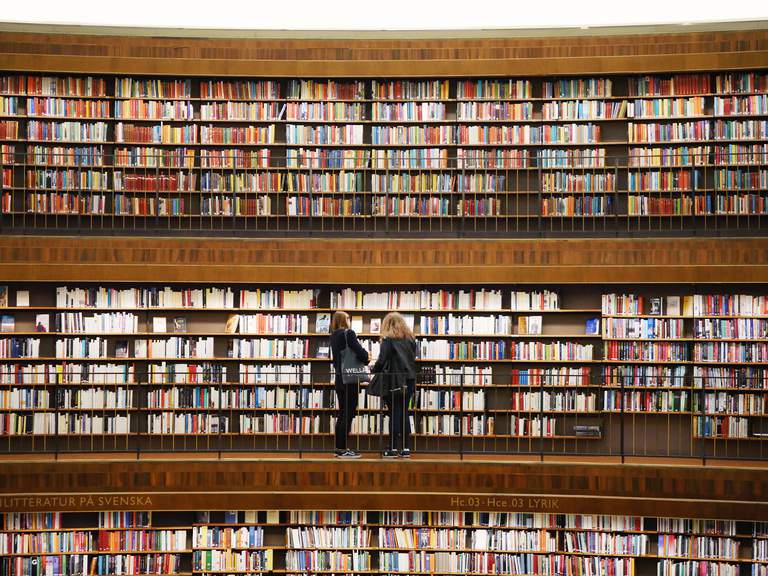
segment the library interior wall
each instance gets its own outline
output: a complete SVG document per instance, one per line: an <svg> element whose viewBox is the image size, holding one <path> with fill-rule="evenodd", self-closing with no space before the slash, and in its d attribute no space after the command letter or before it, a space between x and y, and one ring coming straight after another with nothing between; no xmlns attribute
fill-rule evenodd
<svg viewBox="0 0 768 576"><path fill-rule="evenodd" d="M461 284L471 278L473 284L556 283L768 283L768 242L763 238L715 239L710 238L557 240L424 240L415 245L386 240L246 239L18 237L2 236L0 246L3 282L259 282L347 284L350 265L360 272L354 284ZM363 509L385 508L393 492L415 491L408 503L419 509L451 509L450 498L470 494L556 494L564 497L563 512L647 514L662 506L681 517L765 519L768 484L764 468L725 462L707 466L669 467L670 460L636 466L595 459L574 464L508 462L487 464L412 462L339 463L331 460L296 462L173 462L109 463L0 461L1 511L34 509L4 497L31 493L49 495L88 492L107 494L157 493L152 509L209 509L206 493L218 493L216 504L223 509L287 507L346 507L351 502ZM52 73L297 76L417 76L597 74L706 70L734 70L764 67L768 59L768 32L762 29L747 31L535 39L389 40L244 40L143 38L5 32L0 43L0 69ZM271 494L280 485L283 495Z"/></svg>

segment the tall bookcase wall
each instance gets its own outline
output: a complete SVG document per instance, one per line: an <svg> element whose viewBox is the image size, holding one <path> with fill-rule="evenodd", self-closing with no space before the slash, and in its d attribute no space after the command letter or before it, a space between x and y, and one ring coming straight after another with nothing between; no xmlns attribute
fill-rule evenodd
<svg viewBox="0 0 768 576"><path fill-rule="evenodd" d="M689 574L742 576L764 574L767 565L765 523L740 521L561 514L442 511L266 511L189 512L5 513L0 534L0 565L7 576L32 576L61 572L75 576L119 574L296 574L338 572L346 573L467 574L611 574L632 576Z"/></svg>
<svg viewBox="0 0 768 576"><path fill-rule="evenodd" d="M764 458L768 431L767 404L768 304L758 288L747 294L738 286L731 292L684 287L647 286L641 294L628 290L609 292L597 286L393 287L312 287L177 285L36 285L0 286L0 407L2 451L219 450L329 450L336 413L327 337L331 312L346 309L363 346L377 358L381 320L389 310L399 310L413 326L418 340L420 377L411 410L415 449L432 452L500 452ZM351 439L357 449L378 452L391 425L379 399L368 395L362 386Z"/></svg>
<svg viewBox="0 0 768 576"><path fill-rule="evenodd" d="M0 73L0 150L3 228L24 232L45 229L142 232L155 229L259 234L319 232L336 233L419 233L485 235L650 233L761 229L768 179L768 73L757 71L631 77L359 80L156 78Z"/></svg>

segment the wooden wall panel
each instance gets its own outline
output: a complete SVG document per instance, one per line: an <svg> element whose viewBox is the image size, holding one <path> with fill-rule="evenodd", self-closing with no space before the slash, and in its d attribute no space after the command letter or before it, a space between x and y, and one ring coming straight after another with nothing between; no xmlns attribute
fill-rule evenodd
<svg viewBox="0 0 768 576"><path fill-rule="evenodd" d="M0 511L22 510L119 509L249 509L253 508L314 509L391 509L393 495L403 509L532 511L654 515L665 514L686 517L756 520L768 518L768 475L764 469L744 467L740 469L690 466L655 466L543 463L412 461L408 462L303 460L262 460L235 461L109 462L0 463Z"/></svg>
<svg viewBox="0 0 768 576"><path fill-rule="evenodd" d="M544 32L538 37L354 38L218 38L141 36L19 32L8 24L0 42L0 69L45 72L74 72L144 74L289 76L377 76L528 75L655 72L683 70L761 68L768 62L768 32L756 22L753 29L715 31L634 33L594 34L553 36ZM77 28L60 27L63 33Z"/></svg>
<svg viewBox="0 0 768 576"><path fill-rule="evenodd" d="M355 284L472 283L677 283L714 282L733 283L768 282L768 239L676 239L506 240L371 240L275 239L271 240L83 237L4 237L0 237L0 278L6 281L32 281L221 282L348 283L353 279Z"/></svg>

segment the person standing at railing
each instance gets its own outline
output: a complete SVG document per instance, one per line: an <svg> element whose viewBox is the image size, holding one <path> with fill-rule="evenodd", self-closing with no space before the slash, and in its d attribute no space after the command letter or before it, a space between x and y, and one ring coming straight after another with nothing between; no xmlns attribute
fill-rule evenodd
<svg viewBox="0 0 768 576"><path fill-rule="evenodd" d="M330 328L331 333L330 342L335 379L334 383L337 400L338 413L335 428L335 457L346 459L356 459L362 456L347 446L349 432L357 411L359 391L359 383L347 384L343 382L341 360L343 350L347 347L352 350L359 360L366 365L369 361L368 352L361 346L354 331L350 329L350 317L345 311L336 311L332 316Z"/></svg>
<svg viewBox="0 0 768 576"><path fill-rule="evenodd" d="M390 415L390 438L389 447L381 455L386 458L410 457L410 420L408 412L409 403L415 391L417 345L412 331L401 314L393 312L386 315L382 321L380 354L371 371L382 375L386 382L386 391L381 400L388 406Z"/></svg>

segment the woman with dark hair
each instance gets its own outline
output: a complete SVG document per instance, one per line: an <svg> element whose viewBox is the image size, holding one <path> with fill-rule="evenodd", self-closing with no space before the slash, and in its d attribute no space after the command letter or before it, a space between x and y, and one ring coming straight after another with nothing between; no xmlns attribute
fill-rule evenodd
<svg viewBox="0 0 768 576"><path fill-rule="evenodd" d="M372 369L372 373L381 373L388 383L382 400L389 406L390 416L390 446L381 455L386 458L410 457L409 439L411 430L408 407L415 390L417 345L412 331L401 314L392 311L383 320L381 326L381 342L380 355Z"/></svg>
<svg viewBox="0 0 768 576"><path fill-rule="evenodd" d="M368 352L361 346L354 331L350 329L350 322L349 315L343 311L336 311L332 316L330 328L331 333L330 342L335 379L334 383L337 400L338 413L335 428L335 454L336 458L353 459L360 458L361 454L347 447L347 440L351 425L357 411L359 388L358 383L344 384L342 377L341 361L342 351L346 348L351 349L360 361L366 364L370 361Z"/></svg>

